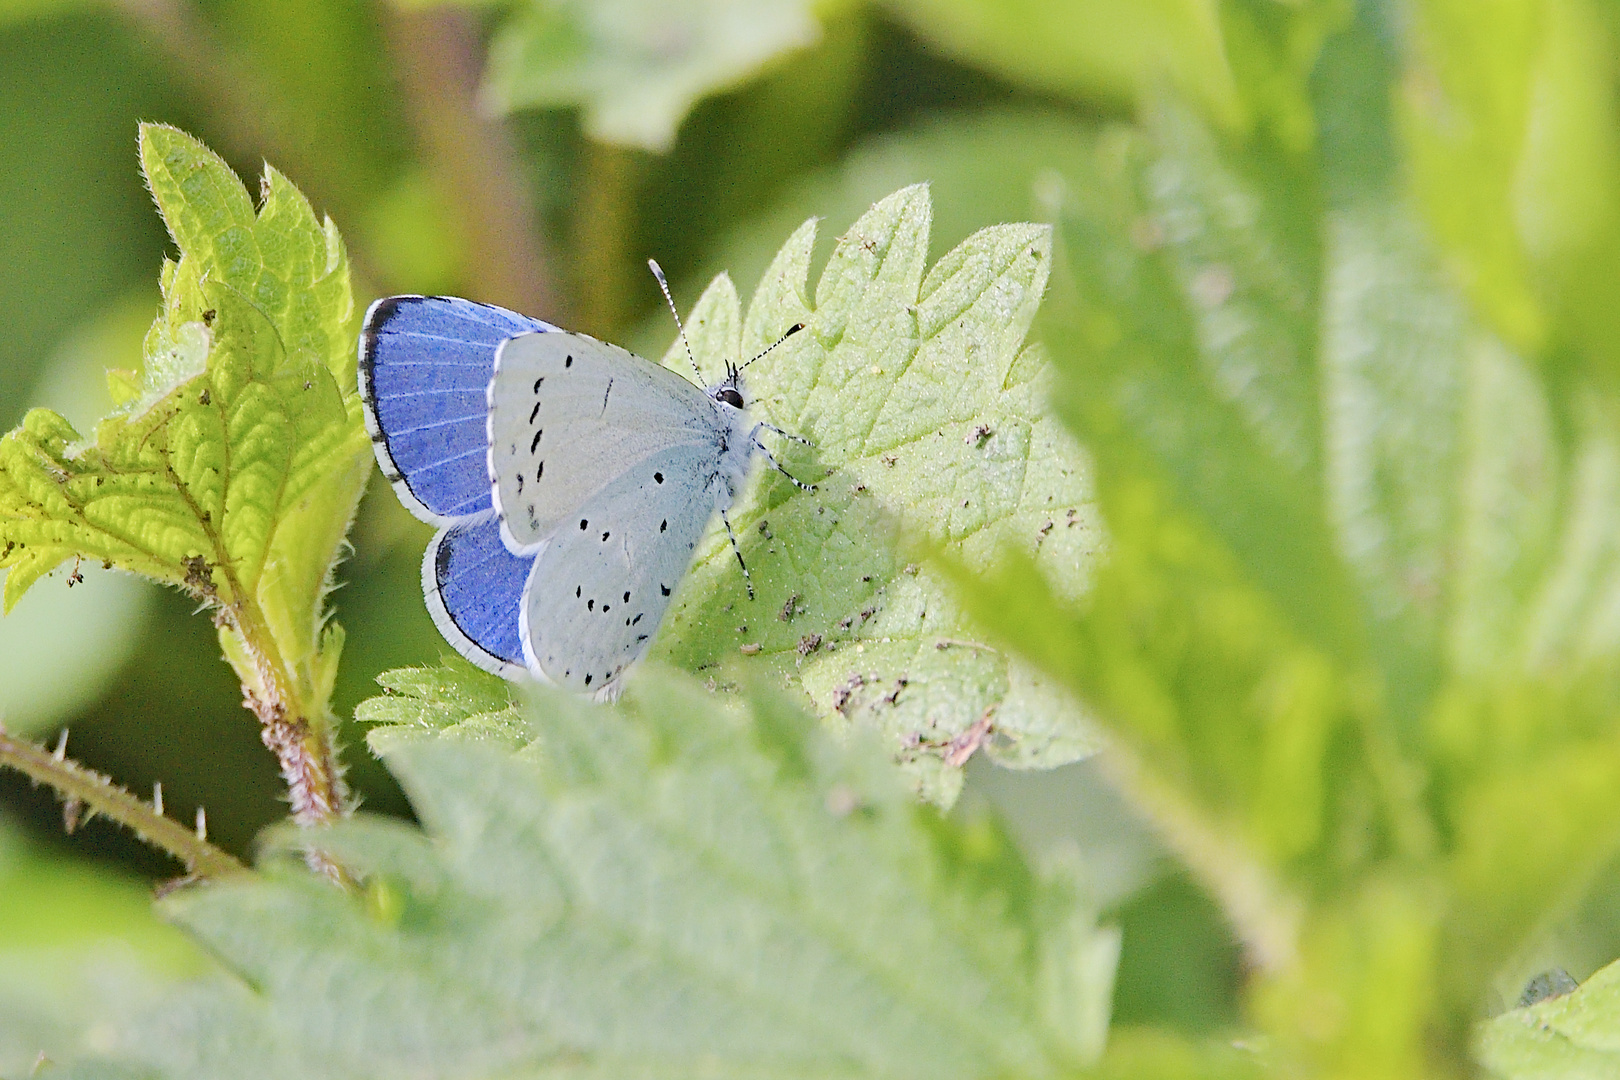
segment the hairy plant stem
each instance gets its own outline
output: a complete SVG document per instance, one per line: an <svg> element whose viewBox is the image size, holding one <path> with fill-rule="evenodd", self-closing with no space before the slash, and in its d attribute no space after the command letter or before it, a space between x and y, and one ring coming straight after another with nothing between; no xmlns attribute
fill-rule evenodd
<svg viewBox="0 0 1620 1080"><path fill-rule="evenodd" d="M324 701L314 702L295 690L296 685L256 604L247 599L219 609L221 645L242 681L245 706L259 719L261 739L276 757L288 792L291 816L302 827L325 824L349 812L350 804L334 740L335 723ZM345 870L314 845L305 850L306 865L340 885L353 884ZM227 638L233 639L240 652L227 645Z"/></svg>
<svg viewBox="0 0 1620 1080"><path fill-rule="evenodd" d="M293 818L302 826L321 824L347 812L348 799L333 741L334 720L324 699L316 702L288 667L259 603L238 578L221 537L189 495L171 465L169 471L177 489L188 502L214 548L215 561L211 566L203 559L189 566L184 586L196 599L215 608L222 650L243 684L244 705L260 720L263 743L276 755L288 789ZM311 857L311 866L330 871L325 862ZM216 571L224 583L223 595L212 579Z"/></svg>
<svg viewBox="0 0 1620 1080"><path fill-rule="evenodd" d="M234 635L245 655L246 665L231 657L242 681L245 705L260 721L262 742L275 754L288 790L293 819L303 826L323 824L347 812L347 795L333 741L333 722L324 702L309 701L288 669L256 603L243 597L223 609L224 629ZM241 596L233 579L233 592Z"/></svg>
<svg viewBox="0 0 1620 1080"><path fill-rule="evenodd" d="M0 730L0 762L57 791L69 808L69 821L75 823L83 809L121 824L145 842L171 855L185 866L189 875L199 878L216 878L248 872L245 866L228 853L209 843L200 831L193 831L163 815L157 806L144 802L106 777L66 757Z"/></svg>

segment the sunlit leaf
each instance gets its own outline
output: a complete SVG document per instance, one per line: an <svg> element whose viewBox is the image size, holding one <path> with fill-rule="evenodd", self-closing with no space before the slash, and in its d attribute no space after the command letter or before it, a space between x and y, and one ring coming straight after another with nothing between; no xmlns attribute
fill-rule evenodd
<svg viewBox="0 0 1620 1080"><path fill-rule="evenodd" d="M1401 86L1402 124L1415 192L1457 279L1494 329L1533 357L1566 339L1580 340L1612 367L1620 331L1605 282L1616 274L1620 249L1620 138L1616 138L1616 41L1599 5L1577 0L1538 0L1506 6L1483 19L1471 4L1427 0L1414 6L1410 75Z"/></svg>
<svg viewBox="0 0 1620 1080"><path fill-rule="evenodd" d="M819 487L803 494L776 473L766 470L754 497L731 513L758 598L751 601L723 532L702 549L662 633L661 652L684 667L733 677L742 670L765 670L805 689L826 717L884 730L930 797L950 801L960 783L960 762L976 748L959 742L981 717L991 716L1008 757L1027 764L1059 765L1093 749L1076 707L1034 673L976 639L934 573L910 560L906 543L938 544L975 567L985 566L1007 546L1035 556L1063 595L1080 595L1097 540L1083 457L1043 406L1044 360L1024 338L1047 282L1050 230L1030 224L983 229L927 268L930 203L925 189L913 186L882 200L844 233L810 296L808 272L816 225L799 228L767 273L745 317L729 277L716 279L686 322L700 367L716 378L723 360L752 357L798 321L808 327L747 371L747 389L764 418L814 444L809 448L766 434L786 468ZM691 370L677 342L664 363Z"/></svg>
<svg viewBox="0 0 1620 1080"><path fill-rule="evenodd" d="M163 307L147 336L143 372L113 379L126 399L86 441L58 414L36 408L0 445L0 526L8 608L42 575L71 557L107 563L181 588L223 612L222 641L251 689L257 687L266 658L248 659L242 633L256 634L258 650L273 646L307 702L324 701L339 636L322 634L322 595L371 463L355 385L348 266L340 238L281 174L267 167L257 211L243 185L220 159L172 127L142 127L141 165L182 258L163 264Z"/></svg>

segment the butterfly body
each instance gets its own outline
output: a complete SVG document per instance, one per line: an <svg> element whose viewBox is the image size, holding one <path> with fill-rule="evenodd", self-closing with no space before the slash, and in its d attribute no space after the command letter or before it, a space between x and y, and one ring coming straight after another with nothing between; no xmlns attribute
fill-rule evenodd
<svg viewBox="0 0 1620 1080"><path fill-rule="evenodd" d="M394 297L371 305L360 340L360 387L379 462L412 513L442 528L424 555L423 584L430 612L447 640L474 664L511 678L522 672L584 693L612 693L627 668L646 651L709 523L735 501L762 447L759 424L748 414L739 370L728 366L727 379L706 389L615 346L498 309L446 297Z"/></svg>

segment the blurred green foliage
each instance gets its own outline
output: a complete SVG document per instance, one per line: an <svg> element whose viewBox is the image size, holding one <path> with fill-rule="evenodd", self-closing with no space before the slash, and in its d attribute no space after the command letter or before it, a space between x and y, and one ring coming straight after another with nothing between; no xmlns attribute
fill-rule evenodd
<svg viewBox="0 0 1620 1080"><path fill-rule="evenodd" d="M1058 514L1031 505L1016 529L943 529L915 477L883 495L911 548L881 552L898 585L913 562L952 635L1053 689L1007 735L1059 730L1111 747L1073 781L1122 793L1162 846L1116 824L1030 826L1077 789L1055 785L1048 806L971 776L956 819L893 812L893 843L861 873L816 886L880 891L926 850L942 877L928 904L989 904L974 927L953 920L910 925L916 972L958 954L1026 965L997 1003L1014 1014L960 1038L1007 1074L1068 1072L1086 1059L1083 1014L1111 982L1118 1024L1097 1076L1607 1076L1619 1023L1610 971L1575 992L1517 1008L1533 976L1566 968L1580 982L1620 954L1620 14L1603 0L892 0L783 4L0 4L0 384L8 424L42 400L83 340L108 369L140 366L109 326L149 285L163 246L130 153L138 117L195 130L245 176L269 158L350 238L357 299L404 290L462 292L499 303L546 296L556 309L529 313L614 336L656 356L670 339L642 263L655 254L686 305L720 270L744 287L794 273L746 320L730 283L711 286L697 344L734 354L790 316L827 309L825 266L858 255L864 236L836 238L869 204L910 183L931 183L932 229L897 231L896 263L924 269L979 229L1011 220L1053 225L1044 310L1021 354L1022 316L993 371L1013 422L1058 431L1078 463ZM484 974L422 984L428 1024L407 1029L386 975L456 950L476 893L479 928L525 912L538 876L488 885L444 822L531 830L558 844L556 803L517 812L495 792L611 803L653 776L686 793L661 808L730 858L757 808L722 801L737 785L697 776L715 762L757 773L766 804L816 775L792 710L751 682L721 611L738 588L721 559L694 570L692 626L668 640L668 658L690 667L726 658L716 682L739 680L752 718L742 725L682 683L678 723L643 707L582 724L566 705L515 712L498 685L397 674L364 717L405 779L428 831L357 821L336 841L372 872L369 885L345 900L277 856L240 892L182 893L165 908L265 993L232 982L216 997L276 1070L274 1028L311 1006L294 991L315 969L353 973L355 994L309 1051L343 1072L358 1047L465 1062L465 998ZM44 690L2 698L25 729L72 722L74 753L137 786L161 779L181 817L206 800L216 837L238 852L278 813L273 766L206 627L175 594L102 612L138 639L121 671L67 654L71 636L38 637L26 663ZM0 977L0 1069L27 1070L32 1046L112 1052L81 1025L86 1001L112 1014L200 969L118 874L162 869L93 822L73 845L8 838L50 830L57 810L5 777L6 841L0 850L0 972L49 971L50 995ZM447 652L422 613L415 566L426 533L378 488L362 505L333 604L348 636L332 705L345 718L371 691L373 676ZM1114 901L1121 938L1117 982L1097 958L1046 983L1035 958L1055 929L1026 920L1030 882L1068 866L1070 943L1094 940L1083 894L1110 843L1175 864L1158 882ZM681 939L706 961L770 967L760 940L701 937L687 869L640 889L650 940ZM767 618L770 654L754 658L828 710L845 673L800 668L798 624ZM818 1012L867 998L775 997L794 1021L766 1024L780 1049L821 1023L855 1040L868 1018ZM150 1068L208 1073L175 1062L206 1022L195 997L168 1037L131 1052ZM405 811L397 790L351 733L352 777L376 809ZM618 1039L560 1041L619 1075L618 1053L671 1028L617 1027ZM926 1053L843 1059L849 1073L928 1071ZM892 947L880 928L910 924L904 904L840 917ZM873 387L791 416L812 426L853 414ZM1049 1059L1004 1050L1036 1029L1068 1048ZM754 1014L708 1012L715 1038L753 1030ZM853 725L880 732L892 759L919 726ZM467 164L505 180L513 199L474 190ZM890 685L933 660L923 649L890 661ZM800 500L764 484L772 523ZM626 786L603 796L595 768L627 769ZM90 849L122 861L119 870L71 862ZM1046 492L1021 475L990 494ZM116 633L77 646L116 657ZM599 1015L642 1018L627 997ZM785 575L772 608L802 589ZM793 234L812 213L833 228Z"/></svg>

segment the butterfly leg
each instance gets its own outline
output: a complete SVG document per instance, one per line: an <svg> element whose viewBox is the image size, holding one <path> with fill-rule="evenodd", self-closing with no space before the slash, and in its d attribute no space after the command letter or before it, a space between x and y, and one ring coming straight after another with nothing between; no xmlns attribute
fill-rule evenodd
<svg viewBox="0 0 1620 1080"><path fill-rule="evenodd" d="M786 431L774 425L764 422L757 422L756 431L760 429L766 430L783 437L790 439L808 447L814 445L811 441L798 435Z"/></svg>
<svg viewBox="0 0 1620 1080"><path fill-rule="evenodd" d="M814 493L817 489L815 485L806 484L794 476L780 464L771 452L756 436L753 441L755 446L761 451L772 466L796 486L799 490L809 493Z"/></svg>
<svg viewBox="0 0 1620 1080"><path fill-rule="evenodd" d="M733 550L737 558L745 579L745 584L750 601L755 600L755 594L751 582L751 578L726 511L722 508L721 516Z"/></svg>

